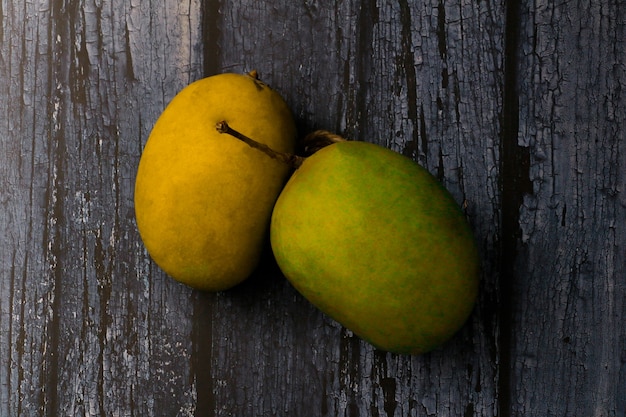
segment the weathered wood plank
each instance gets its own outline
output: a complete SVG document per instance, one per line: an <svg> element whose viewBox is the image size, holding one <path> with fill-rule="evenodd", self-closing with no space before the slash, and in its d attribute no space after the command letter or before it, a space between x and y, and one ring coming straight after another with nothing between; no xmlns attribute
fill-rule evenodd
<svg viewBox="0 0 626 417"><path fill-rule="evenodd" d="M626 414L626 329L623 322L626 312L626 259L625 255L626 217L625 181L626 159L623 149L626 137L626 99L623 89L626 79L625 9L618 1L541 3L524 2L521 11L521 40L519 52L520 119L519 144L528 148L531 156L528 174L533 186L532 195L527 195L520 213L521 243L516 268L514 308L512 396L511 414L522 416L617 416Z"/></svg>
<svg viewBox="0 0 626 417"><path fill-rule="evenodd" d="M443 349L422 357L405 357L377 352L314 309L287 284L270 263L254 282L218 296L214 306L211 368L214 381L216 415L330 415L335 416L396 415L495 415L497 407L498 371L497 319L493 307L497 301L499 202L497 167L503 83L503 3L479 2L395 2L269 3L245 1L222 4L211 25L220 28L218 53L206 49L209 73L227 70L244 71L257 68L264 80L282 93L295 112L302 134L313 128L331 129L353 139L377 142L417 159L440 178L460 202L466 201L468 215L477 234L485 261L482 302L467 328Z"/></svg>
<svg viewBox="0 0 626 417"><path fill-rule="evenodd" d="M200 7L196 1L155 3L111 1L57 2L38 1L32 2L4 2L0 50L2 97L0 133L2 150L2 189L0 323L2 358L0 372L0 415L163 415L193 415L196 397L192 369L193 338L191 292L163 277L150 263L138 237L134 223L132 197L135 169L145 138L165 103L183 86L201 74Z"/></svg>
<svg viewBox="0 0 626 417"><path fill-rule="evenodd" d="M42 394L38 387L44 386L48 367L44 358L47 338L51 295L48 243L44 237L49 225L45 215L49 186L49 144L46 140L47 126L35 122L38 110L46 114L49 106L45 94L41 94L41 86L46 84L51 70L49 62L35 65L37 56L48 54L50 40L45 36L50 24L49 12L37 10L31 4L7 9L6 13L24 26L13 27L3 18L2 84L2 185L2 254L2 295L0 299L2 348L2 385L0 404L2 415L35 414L41 410ZM36 18L26 21L28 15Z"/></svg>

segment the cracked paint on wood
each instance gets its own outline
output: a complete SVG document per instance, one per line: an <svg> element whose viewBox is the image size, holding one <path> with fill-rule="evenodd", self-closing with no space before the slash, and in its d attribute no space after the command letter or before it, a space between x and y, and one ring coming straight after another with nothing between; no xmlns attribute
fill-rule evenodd
<svg viewBox="0 0 626 417"><path fill-rule="evenodd" d="M470 416L623 415L626 409L622 393L626 385L624 247L624 100L621 87L625 80L624 13L615 2L540 4L524 1L330 1L160 1L111 0L0 2L0 416L56 415L227 416L291 415L324 416ZM239 287L217 294L198 293L170 279L152 263L139 238L134 221L133 190L136 167L153 123L170 99L191 81L220 72L254 70L284 96L294 113L301 136L316 128L330 129L351 139L375 142L413 158L438 177L462 206L476 236L482 259L481 292L476 309L465 327L448 344L427 355L410 357L376 351L310 305L282 277L268 250L257 272Z"/></svg>

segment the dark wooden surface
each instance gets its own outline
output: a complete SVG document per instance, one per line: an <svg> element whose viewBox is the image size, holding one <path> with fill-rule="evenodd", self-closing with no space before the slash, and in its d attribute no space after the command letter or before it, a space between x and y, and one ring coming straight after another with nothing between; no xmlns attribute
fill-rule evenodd
<svg viewBox="0 0 626 417"><path fill-rule="evenodd" d="M626 412L626 132L626 9L620 1L565 2L520 0L320 1L314 0L240 1L4 0L0 6L0 416L624 416ZM136 167L152 125L168 101L188 83L208 74L253 69L283 95L295 113L301 135L315 128L331 129L352 139L376 142L414 158L437 176L464 207L479 244L483 267L480 299L466 327L445 346L427 355L411 357L378 352L312 307L285 282L269 252L253 278L235 289L217 294L197 293L169 279L151 262L139 238L134 221L133 189Z"/></svg>

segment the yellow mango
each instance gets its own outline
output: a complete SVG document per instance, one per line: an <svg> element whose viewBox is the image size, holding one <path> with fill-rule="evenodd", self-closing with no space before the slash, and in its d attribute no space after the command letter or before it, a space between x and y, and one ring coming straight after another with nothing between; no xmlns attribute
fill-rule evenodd
<svg viewBox="0 0 626 417"><path fill-rule="evenodd" d="M234 128L281 152L293 152L297 133L292 115L281 95L257 79L255 72L248 74L220 74L193 82L174 97L155 123L142 154L137 171L134 199L137 227L148 253L157 265L173 278L194 288L211 291L225 290L245 280L256 267L266 240L273 205L290 172L289 167L230 136L219 134L215 125L224 121Z"/></svg>

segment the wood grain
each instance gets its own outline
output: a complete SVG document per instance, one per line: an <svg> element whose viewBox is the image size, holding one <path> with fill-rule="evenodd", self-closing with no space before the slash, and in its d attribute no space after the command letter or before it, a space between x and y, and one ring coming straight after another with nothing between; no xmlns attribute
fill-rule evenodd
<svg viewBox="0 0 626 417"><path fill-rule="evenodd" d="M625 12L616 1L538 3L525 0L316 1L134 0L0 1L0 416L482 416L622 416L626 411L626 331L622 323L626 310L624 159ZM442 181L463 208L475 233L482 257L481 296L470 321L453 340L430 354L412 357L379 352L315 309L285 281L268 250L254 276L235 289L215 294L196 292L171 280L152 263L139 237L134 220L133 189L137 164L153 123L170 99L187 84L206 75L254 70L284 96L294 113L301 136L320 127L353 139L379 143L417 160Z"/></svg>
<svg viewBox="0 0 626 417"><path fill-rule="evenodd" d="M541 416L583 415L594 416L622 416L626 410L624 392L626 380L626 329L623 324L626 311L626 262L624 245L626 233L626 201L624 193L626 157L623 151L626 114L626 98L621 88L626 81L625 12L618 4L611 2L592 2L588 4L560 3L534 8L522 7L522 40L519 51L520 113L519 144L529 149L531 157L528 175L532 183L532 195L527 195L520 211L521 241L515 280L515 326L513 342L512 415Z"/></svg>
<svg viewBox="0 0 626 417"><path fill-rule="evenodd" d="M172 2L151 9L146 2L47 2L13 2L3 8L2 65L2 200L1 361L0 415L159 415L166 414L193 415L195 400L191 362L193 343L191 292L166 279L149 261L135 229L132 198L135 171L145 137L166 102L184 85L201 75L202 65L199 4Z"/></svg>

